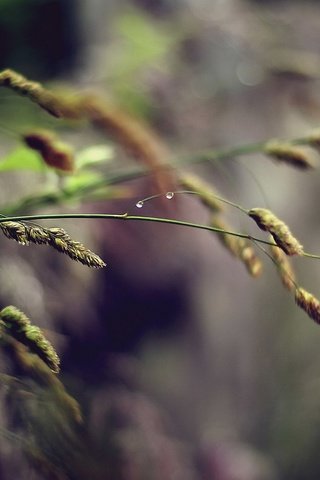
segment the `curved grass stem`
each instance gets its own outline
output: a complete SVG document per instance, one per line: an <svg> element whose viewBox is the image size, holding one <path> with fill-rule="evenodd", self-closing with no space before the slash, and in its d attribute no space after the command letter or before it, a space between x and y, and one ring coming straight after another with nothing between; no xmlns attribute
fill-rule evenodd
<svg viewBox="0 0 320 480"><path fill-rule="evenodd" d="M86 213L68 213L60 214L56 214L47 214L21 215L0 217L0 223L11 221L24 222L38 220L65 219L107 219L150 222L168 224L200 229L222 234L226 234L239 237L269 245L276 245L275 243L255 237L254 236L239 232L225 230L217 227L174 219L160 217L144 216L124 214L114 214L94 213L90 214Z"/></svg>
<svg viewBox="0 0 320 480"><path fill-rule="evenodd" d="M10 221L25 222L37 220L68 219L102 219L136 221L150 222L175 225L185 227L193 228L210 231L219 234L225 234L245 239L262 244L279 247L275 242L262 239L245 233L233 231L207 225L175 219L147 216L131 215L127 213L119 214L91 213L58 213L56 214L44 214L26 215L4 216L0 217L0 223ZM320 255L311 254L304 251L301 256L308 257L306 258L320 259Z"/></svg>
<svg viewBox="0 0 320 480"><path fill-rule="evenodd" d="M217 150L208 150L194 154L188 157L183 157L176 159L172 159L169 165L165 164L158 166L152 171L150 171L144 167L140 166L136 166L130 169L125 169L119 172L103 175L98 179L85 186L81 186L76 190L65 189L49 194L47 192L25 197L15 204L6 206L2 208L3 214L12 215L21 210L31 210L34 208L40 208L44 206L56 205L72 198L83 199L89 194L94 192L99 188L118 184L145 176L152 175L160 170L170 168L173 170L177 170L182 167L193 164L224 160L229 158L262 152L270 140ZM289 142L293 145L304 145L309 143L310 134L306 136L294 139Z"/></svg>

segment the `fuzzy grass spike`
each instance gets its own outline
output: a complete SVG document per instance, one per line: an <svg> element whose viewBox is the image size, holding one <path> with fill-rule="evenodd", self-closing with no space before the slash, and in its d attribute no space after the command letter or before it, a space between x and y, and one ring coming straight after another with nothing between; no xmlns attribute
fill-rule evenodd
<svg viewBox="0 0 320 480"><path fill-rule="evenodd" d="M39 130L30 132L23 135L23 139L27 146L40 154L45 164L52 168L60 170L67 173L73 173L75 166L75 162L72 149L67 145L59 141L53 132L44 130Z"/></svg>
<svg viewBox="0 0 320 480"><path fill-rule="evenodd" d="M106 266L105 262L96 254L77 241L73 240L65 230L59 227L51 228L47 228L26 224L21 222L5 221L0 223L0 228L6 237L14 240L24 245L28 245L30 243L41 245L48 245L61 253L65 254L72 259L92 268L102 268Z"/></svg>
<svg viewBox="0 0 320 480"><path fill-rule="evenodd" d="M0 72L0 86L9 88L21 95L28 97L29 99L37 104L51 115L58 118L76 119L82 116L81 110L78 103L69 99L63 98L44 88L40 83L29 80L22 75L10 69L7 69Z"/></svg>
<svg viewBox="0 0 320 480"><path fill-rule="evenodd" d="M313 160L307 152L303 149L289 143L284 143L276 141L269 141L266 145L263 151L266 154L279 162L285 163L301 170L306 170L316 168Z"/></svg>
<svg viewBox="0 0 320 480"><path fill-rule="evenodd" d="M250 275L254 277L259 277L262 273L263 269L263 265L261 261L257 256L253 248L246 239L244 239L226 234L221 233L217 236L221 242L226 248L231 253L237 258L242 261ZM229 226L221 220L213 216L211 220L210 225L217 228L225 230L229 230Z"/></svg>
<svg viewBox="0 0 320 480"><path fill-rule="evenodd" d="M51 370L55 373L59 373L59 365L60 361L58 356L51 344L44 336L40 328L31 324L29 318L22 312L13 306L8 306L0 311L0 319L7 333L26 346L27 346L30 352L34 353L46 363Z"/></svg>
<svg viewBox="0 0 320 480"><path fill-rule="evenodd" d="M274 240L277 244L286 254L290 256L295 255L304 255L303 247L293 235L286 224L275 216L270 210L263 208L253 208L248 211L248 215L253 219L261 230L269 232L272 236Z"/></svg>
<svg viewBox="0 0 320 480"><path fill-rule="evenodd" d="M320 324L320 303L318 299L313 295L304 289L300 287L295 290L295 298L296 304L306 312L310 318L314 320L318 324Z"/></svg>

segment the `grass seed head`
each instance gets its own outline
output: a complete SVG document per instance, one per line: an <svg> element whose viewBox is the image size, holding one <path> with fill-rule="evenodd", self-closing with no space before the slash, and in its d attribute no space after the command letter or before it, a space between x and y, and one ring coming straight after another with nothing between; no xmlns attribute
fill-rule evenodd
<svg viewBox="0 0 320 480"><path fill-rule="evenodd" d="M218 237L221 242L226 248L231 253L237 258L242 261L250 275L256 278L260 276L263 270L263 265L261 261L256 254L253 248L246 239L241 238L225 233L219 233ZM211 220L210 225L217 228L225 230L230 230L230 227L226 223L219 219L214 215Z"/></svg>
<svg viewBox="0 0 320 480"><path fill-rule="evenodd" d="M272 245L270 248L270 252L272 257L276 264L278 272L284 287L290 291L293 291L296 287L295 283L296 279L295 273L288 257L280 247Z"/></svg>
<svg viewBox="0 0 320 480"><path fill-rule="evenodd" d="M308 152L301 148L296 146L289 143L284 143L276 141L271 141L266 144L264 149L264 153L271 157L279 162L285 163L301 170L305 170L315 168L314 159L312 159Z"/></svg>
<svg viewBox="0 0 320 480"><path fill-rule="evenodd" d="M11 221L7 221L3 222L0 222L0 228L5 236L10 239L12 239L16 241L22 245L27 245L29 242L27 232L27 228L23 223Z"/></svg>
<svg viewBox="0 0 320 480"><path fill-rule="evenodd" d="M0 311L0 318L7 332L18 341L27 346L29 350L43 360L54 373L58 373L60 361L58 356L51 344L45 337L39 327L32 325L28 317L14 306L9 306Z"/></svg>
<svg viewBox="0 0 320 480"><path fill-rule="evenodd" d="M23 135L24 142L32 149L39 152L44 162L50 167L66 172L73 172L75 167L75 162L72 149L68 145L61 143L52 132L45 130L38 130L36 131L30 132Z"/></svg>
<svg viewBox="0 0 320 480"><path fill-rule="evenodd" d="M88 249L82 244L72 239L69 235L64 229L58 228L52 228L47 230L50 236L49 245L56 249L58 251L67 255L72 259L90 267L95 268L102 268L106 266L105 262L96 254Z"/></svg>
<svg viewBox="0 0 320 480"><path fill-rule="evenodd" d="M36 244L48 244L50 240L50 236L45 228L43 228L39 226L33 226L33 225L27 227L26 232L27 238L29 242Z"/></svg>
<svg viewBox="0 0 320 480"><path fill-rule="evenodd" d="M298 241L292 234L288 226L282 221L275 216L270 210L262 208L253 208L249 210L248 214L256 223L261 230L269 232L272 236L274 240L277 244L286 254L290 256L295 255L304 255L303 247Z"/></svg>
<svg viewBox="0 0 320 480"><path fill-rule="evenodd" d="M295 298L296 304L306 312L316 323L320 324L320 302L315 296L300 287L295 290Z"/></svg>
<svg viewBox="0 0 320 480"><path fill-rule="evenodd" d="M96 254L88 249L81 243L72 239L64 229L59 227L49 228L44 228L40 226L36 226L18 222L7 221L3 222L0 222L0 228L6 237L14 240L24 245L28 245L30 243L41 245L49 245L59 252L67 255L72 259L92 268L102 268L106 266L105 262Z"/></svg>
<svg viewBox="0 0 320 480"><path fill-rule="evenodd" d="M217 194L212 186L207 183L200 178L195 175L191 174L184 175L180 176L179 182L182 187L186 189L197 193L202 203L206 206L213 212L218 212L223 210L223 206L222 202L215 197Z"/></svg>
<svg viewBox="0 0 320 480"><path fill-rule="evenodd" d="M57 95L43 87L40 83L29 80L22 75L10 69L7 69L0 72L0 86L9 88L19 94L27 97L32 101L38 104L43 109L53 116L59 118L76 119L82 117L80 105L78 100L67 98Z"/></svg>

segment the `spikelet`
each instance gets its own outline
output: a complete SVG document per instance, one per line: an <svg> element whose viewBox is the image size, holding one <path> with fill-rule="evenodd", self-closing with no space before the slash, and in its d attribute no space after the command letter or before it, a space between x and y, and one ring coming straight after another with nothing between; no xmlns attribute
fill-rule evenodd
<svg viewBox="0 0 320 480"><path fill-rule="evenodd" d="M9 88L22 95L27 97L38 105L54 117L70 119L76 119L82 116L78 101L64 98L57 95L46 89L39 83L29 80L22 75L9 69L0 72L0 86Z"/></svg>
<svg viewBox="0 0 320 480"><path fill-rule="evenodd" d="M215 199L216 193L212 186L208 184L200 178L195 175L191 174L184 174L179 178L179 182L182 187L186 189L197 193L202 203L209 208L212 212L216 212L223 211L223 203L216 198Z"/></svg>
<svg viewBox="0 0 320 480"><path fill-rule="evenodd" d="M44 228L39 226L29 225L31 226L28 225L26 229L26 233L28 241L32 243L40 245L43 244L49 244L50 240L50 236L49 232Z"/></svg>
<svg viewBox="0 0 320 480"><path fill-rule="evenodd" d="M320 303L318 299L304 289L300 287L295 290L295 298L296 304L306 312L316 323L320 324Z"/></svg>
<svg viewBox="0 0 320 480"><path fill-rule="evenodd" d="M65 230L61 228L44 228L39 226L29 225L19 222L6 221L4 222L0 222L0 228L7 237L17 241L21 244L26 245L30 243L41 245L48 245L52 247L56 250L67 255L72 259L92 268L102 268L106 266L102 259L79 242L73 240Z"/></svg>
<svg viewBox="0 0 320 480"><path fill-rule="evenodd" d="M287 256L281 248L277 246L271 245L270 248L271 255L276 264L281 280L286 289L293 291L296 287L295 283L296 279L295 273L291 264Z"/></svg>
<svg viewBox="0 0 320 480"><path fill-rule="evenodd" d="M47 339L44 336L40 328L31 324L29 318L22 312L13 306L9 306L0 311L0 318L7 332L14 338L26 346L33 353L37 354L48 366L54 373L58 373L60 360L54 349Z"/></svg>
<svg viewBox="0 0 320 480"><path fill-rule="evenodd" d="M263 264L257 256L253 248L246 239L241 238L225 233L219 233L218 237L221 242L227 249L231 253L237 258L242 261L250 275L256 278L260 276L263 270ZM209 226L225 230L230 230L230 227L224 222L219 219L213 215Z"/></svg>
<svg viewBox="0 0 320 480"><path fill-rule="evenodd" d="M88 249L82 244L79 242L72 240L65 230L61 228L51 228L46 230L47 233L49 233L50 237L49 245L61 252L67 255L72 259L90 267L97 268L101 268L106 266L106 265L99 256Z"/></svg>
<svg viewBox="0 0 320 480"><path fill-rule="evenodd" d="M284 143L276 141L269 141L265 146L263 150L265 154L280 162L282 162L302 170L305 170L315 168L314 160L308 155L306 151L300 148L289 143Z"/></svg>
<svg viewBox="0 0 320 480"><path fill-rule="evenodd" d="M30 132L23 135L24 142L32 149L38 151L46 164L50 167L58 169L65 172L73 172L75 165L74 156L71 148L67 145L60 142L52 132L44 130L39 130Z"/></svg>
<svg viewBox="0 0 320 480"><path fill-rule="evenodd" d="M292 234L286 224L275 216L270 210L262 208L253 208L248 211L248 215L254 220L261 230L269 232L272 236L274 240L281 249L288 255L304 255L303 247L298 241Z"/></svg>
<svg viewBox="0 0 320 480"><path fill-rule="evenodd" d="M5 236L10 239L12 239L16 241L22 245L26 245L29 243L27 233L27 227L23 223L11 221L0 222L0 228Z"/></svg>
<svg viewBox="0 0 320 480"><path fill-rule="evenodd" d="M239 239L239 258L245 265L249 273L254 277L258 277L261 275L263 268L263 264L257 256L252 246L244 239Z"/></svg>

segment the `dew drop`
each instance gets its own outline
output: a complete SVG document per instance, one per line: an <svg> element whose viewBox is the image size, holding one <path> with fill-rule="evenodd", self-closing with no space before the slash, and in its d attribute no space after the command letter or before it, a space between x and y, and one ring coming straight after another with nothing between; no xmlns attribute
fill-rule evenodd
<svg viewBox="0 0 320 480"><path fill-rule="evenodd" d="M139 201L136 203L136 207L138 208L142 208L144 203L143 201Z"/></svg>
<svg viewBox="0 0 320 480"><path fill-rule="evenodd" d="M174 194L173 192L167 192L165 196L166 196L167 200L168 198L169 200L173 198Z"/></svg>

